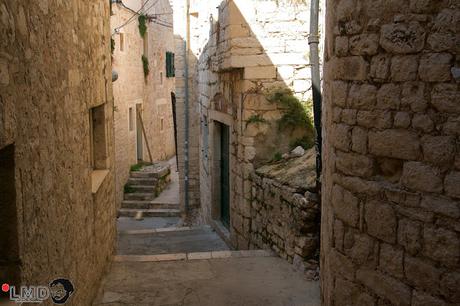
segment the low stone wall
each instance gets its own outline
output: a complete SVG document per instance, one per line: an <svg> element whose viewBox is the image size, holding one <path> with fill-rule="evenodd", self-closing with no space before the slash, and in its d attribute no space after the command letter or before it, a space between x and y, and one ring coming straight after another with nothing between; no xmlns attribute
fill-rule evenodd
<svg viewBox="0 0 460 306"><path fill-rule="evenodd" d="M251 221L249 233L250 248L269 248L276 252L279 256L294 264L298 268L306 272L307 276L311 278L316 278L318 274L319 241L320 221L320 203L318 195L310 192L305 193L297 189L284 185L272 179L253 173L251 177L252 185L251 208Z"/></svg>

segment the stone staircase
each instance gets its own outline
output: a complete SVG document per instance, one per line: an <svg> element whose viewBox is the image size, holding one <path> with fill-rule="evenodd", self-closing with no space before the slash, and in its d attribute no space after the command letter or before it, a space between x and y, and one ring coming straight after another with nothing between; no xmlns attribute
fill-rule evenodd
<svg viewBox="0 0 460 306"><path fill-rule="evenodd" d="M119 217L134 217L138 218L151 217L180 217L180 211L178 203L166 203L158 200L157 198L163 190L167 187L171 180L171 172L170 165L165 163L163 164L157 164L143 167L138 171L131 171L129 179L125 187L124 199L122 203L121 209L119 209Z"/></svg>

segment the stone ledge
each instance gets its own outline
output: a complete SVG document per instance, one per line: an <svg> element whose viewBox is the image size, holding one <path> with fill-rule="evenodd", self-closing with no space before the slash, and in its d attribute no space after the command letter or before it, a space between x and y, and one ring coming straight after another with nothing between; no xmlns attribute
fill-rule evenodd
<svg viewBox="0 0 460 306"><path fill-rule="evenodd" d="M218 251L204 252L182 253L167 254L153 255L118 255L114 256L114 262L152 262L175 261L181 261L217 259L234 258L266 257L276 257L276 254L271 251L267 250L244 250L242 251Z"/></svg>
<svg viewBox="0 0 460 306"><path fill-rule="evenodd" d="M95 194L96 194L103 183L105 179L109 173L109 170L93 170L91 173L92 193Z"/></svg>

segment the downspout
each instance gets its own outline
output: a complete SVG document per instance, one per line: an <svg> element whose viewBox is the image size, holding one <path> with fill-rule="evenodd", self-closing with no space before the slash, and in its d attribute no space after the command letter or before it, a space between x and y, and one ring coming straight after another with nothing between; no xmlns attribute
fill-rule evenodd
<svg viewBox="0 0 460 306"><path fill-rule="evenodd" d="M321 91L321 86L319 62L319 52L318 48L319 40L318 26L319 4L319 0L311 0L310 17L310 34L308 40L310 48L310 56L312 80L313 96L313 101L314 123L316 134L315 144L316 150L316 185L317 191L320 191L321 185L322 159L321 161L322 149L322 138L321 115L322 102Z"/></svg>
<svg viewBox="0 0 460 306"><path fill-rule="evenodd" d="M184 153L184 199L185 213L187 214L189 210L189 69L188 64L189 66L189 52L188 52L190 37L190 15L189 17L190 1L188 0L186 2L186 35L184 45L185 78L185 108L184 112L185 116L185 130Z"/></svg>

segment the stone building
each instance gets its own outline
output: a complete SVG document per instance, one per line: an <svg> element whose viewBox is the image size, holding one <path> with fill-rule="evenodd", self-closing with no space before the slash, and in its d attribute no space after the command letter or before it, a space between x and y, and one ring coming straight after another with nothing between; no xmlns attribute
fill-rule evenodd
<svg viewBox="0 0 460 306"><path fill-rule="evenodd" d="M378 1L332 0L328 2L325 55L324 115L323 124L325 128L323 189L322 194L322 292L324 305L355 305L455 305L460 303L460 106L459 80L454 78L454 71L458 69L460 5L459 1Z"/></svg>
<svg viewBox="0 0 460 306"><path fill-rule="evenodd" d="M117 202L122 200L124 186L129 176L130 167L140 161L151 162L169 159L175 155L175 140L173 110L174 89L175 83L174 73L167 71L167 54L174 54L174 39L172 25L172 9L167 0L153 2L149 1L132 0L130 1L119 1L112 3L111 23L113 44L113 68L118 74L119 78L113 85L115 109L114 115L116 172ZM146 16L146 31L143 38L140 33L138 20L141 15ZM144 69L143 55L146 61Z"/></svg>
<svg viewBox="0 0 460 306"><path fill-rule="evenodd" d="M0 4L0 256L0 278L3 283L47 286L54 279L62 277L70 279L76 289L69 305L89 305L96 294L99 281L113 252L115 236L115 209L113 141L113 105L111 76L109 6L108 1L45 1L29 2L2 0Z"/></svg>
<svg viewBox="0 0 460 306"><path fill-rule="evenodd" d="M307 39L308 35L310 10L308 5L294 1L255 1L192 1L189 8L179 8L176 14L188 14L188 18L175 17L179 20L185 20L185 24L177 24L177 31L185 33L178 45L188 40L189 108L189 176L189 212L198 222L214 224L233 246L239 249L262 247L272 247L292 262L295 256L306 243L304 235L287 229L292 214L279 217L284 226L274 229L271 224L261 220L276 219L280 213L270 209L282 205L289 211L298 203L307 215L313 223L320 210L314 194L305 196L306 188L273 187L273 192L285 194L282 203L275 203L266 210L261 210L257 203L266 201L256 198L257 184L256 168L291 150L294 143L313 142L314 130L306 121L297 126L282 128L287 106L269 97L280 94L291 101L296 98L304 103L311 100L311 82ZM313 238L317 248L319 241L319 232ZM303 112L303 108L291 109L286 112ZM179 70L185 64L185 60L178 63ZM261 234L259 230L267 231L269 226L269 234ZM283 238L291 241L284 245ZM278 183L269 181L268 185Z"/></svg>

